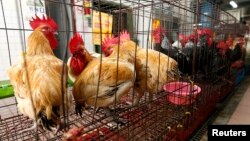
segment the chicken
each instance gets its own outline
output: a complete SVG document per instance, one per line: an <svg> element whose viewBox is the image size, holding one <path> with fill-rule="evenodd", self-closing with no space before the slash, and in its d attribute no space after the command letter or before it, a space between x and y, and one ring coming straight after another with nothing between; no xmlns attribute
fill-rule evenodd
<svg viewBox="0 0 250 141"><path fill-rule="evenodd" d="M152 94L155 93L159 92L163 90L163 85L168 82L171 81L177 80L179 77L178 65L176 61L173 59L164 54L154 50L142 48L136 46L136 43L130 40L130 35L126 32L122 32L119 38L117 39L121 41L119 46L117 41L115 45L115 39L112 39L112 44L106 44L109 43L106 39L104 41L102 49L105 55L108 50L110 57L119 55L119 58L130 60L136 60L134 61L138 64L135 64L136 72L136 83L135 87L138 94L138 95L134 100L132 104L137 105L140 99L143 95L145 90L146 91L150 93L149 97L151 101L152 99ZM118 46L120 47L119 49L120 51L118 55ZM108 48L114 48L112 49L106 50ZM110 50L113 52L110 54Z"/></svg>
<svg viewBox="0 0 250 141"><path fill-rule="evenodd" d="M195 35L194 33L189 35L187 35L179 34L179 38L181 46L181 48L178 48L178 46L174 45L163 48L168 48L163 52L174 59L178 62L178 66L183 75L190 75L194 74L194 76L203 76L200 78L204 78L218 75L222 74L227 70L226 67L225 63L226 59L221 56L221 55L225 54L225 50L222 43L221 45L221 42L218 48L216 48L215 44L212 39L212 33L211 29L207 28L203 28L201 29L197 29ZM154 38L161 38L159 35ZM196 49L195 54L194 53L194 49ZM193 61L194 57L196 59ZM195 79L199 77L194 77ZM201 75L196 75L196 74L200 74Z"/></svg>
<svg viewBox="0 0 250 141"><path fill-rule="evenodd" d="M53 33L57 30L57 25L50 17L40 19L37 15L35 19L34 17L30 22L30 24L34 31L31 34L28 39L27 52L23 53L22 57L17 64L15 64L8 69L8 74L10 81L13 86L17 103L18 110L24 115L34 120L34 126L28 129L23 130L28 131L36 128L37 124L41 124L46 130L53 131L58 131L61 127L61 123L60 116L62 111L62 107L63 103L62 99L63 95L65 100L64 102L66 108L71 105L70 96L66 98L65 96L66 90L66 82L67 74L61 73L67 71L67 66L63 67L63 61L54 56L52 49L57 48L57 41Z"/></svg>
<svg viewBox="0 0 250 141"><path fill-rule="evenodd" d="M76 103L76 113L82 115L82 107L86 104L92 106L96 106L105 110L108 115L110 115L109 111L109 106L119 102L120 98L124 95L128 93L128 92L132 87L134 83L135 78L134 77L134 69L132 64L124 60L119 59L119 61L115 58L102 58L102 61L100 60L101 58L93 58L85 48L83 40L77 32L70 41L69 48L72 55L68 60L69 70L69 76L74 78L73 95L75 99Z"/></svg>
<svg viewBox="0 0 250 141"><path fill-rule="evenodd" d="M182 35L184 34L179 34L178 38L179 36L179 40L175 41L172 45L172 47L174 47L180 49L184 47L185 47L185 45L188 41L188 36ZM158 38L160 37L156 37L154 38Z"/></svg>
<svg viewBox="0 0 250 141"><path fill-rule="evenodd" d="M84 130L84 128L82 127L78 128L73 128L69 129L65 134L64 132L63 138L64 136L64 140L62 141L83 141L82 134L82 133Z"/></svg>
<svg viewBox="0 0 250 141"><path fill-rule="evenodd" d="M229 48L226 53L227 56L231 63L232 63L242 58L243 53L241 52L243 52L242 49L242 42L241 44L238 38L232 39L234 38L229 38L226 42L226 43L229 47Z"/></svg>
<svg viewBox="0 0 250 141"><path fill-rule="evenodd" d="M219 76L223 75L227 73L228 70L229 72L229 63L227 58L226 57L226 51L228 50L228 46L226 44L223 40L219 40L216 44L216 45L214 49L215 50L212 57L212 64L211 68L213 69L210 71L216 73L217 76Z"/></svg>
<svg viewBox="0 0 250 141"><path fill-rule="evenodd" d="M178 62L178 68L182 73L183 74L191 74L192 72L192 67L193 53L193 49L195 46L195 36L193 35L188 36L181 34L179 34L179 39L172 44L172 46L167 44L166 43L164 47L162 42L161 44L163 49L164 48L166 48L162 52L167 55L174 59L174 60ZM158 39L154 41L160 41L162 37L158 34L153 34L154 38L156 39ZM159 29L161 30L157 30L157 32L163 33L166 31ZM155 42L156 45L159 43ZM154 32L156 32L155 30Z"/></svg>

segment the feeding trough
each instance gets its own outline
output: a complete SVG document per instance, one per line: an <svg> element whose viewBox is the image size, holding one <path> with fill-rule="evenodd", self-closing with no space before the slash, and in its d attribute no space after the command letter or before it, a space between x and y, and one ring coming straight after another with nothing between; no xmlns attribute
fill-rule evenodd
<svg viewBox="0 0 250 141"><path fill-rule="evenodd" d="M178 105L188 105L194 102L197 97L201 92L201 88L199 86L192 84L188 82L172 82L165 84L163 87L164 91L168 92L167 97L167 101L169 101L171 103Z"/></svg>

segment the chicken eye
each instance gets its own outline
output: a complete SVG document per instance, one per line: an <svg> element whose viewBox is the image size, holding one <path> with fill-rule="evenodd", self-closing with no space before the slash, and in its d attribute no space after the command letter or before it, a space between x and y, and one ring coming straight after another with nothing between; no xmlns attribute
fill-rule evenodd
<svg viewBox="0 0 250 141"><path fill-rule="evenodd" d="M46 26L42 28L43 33L44 32L49 31L49 27Z"/></svg>

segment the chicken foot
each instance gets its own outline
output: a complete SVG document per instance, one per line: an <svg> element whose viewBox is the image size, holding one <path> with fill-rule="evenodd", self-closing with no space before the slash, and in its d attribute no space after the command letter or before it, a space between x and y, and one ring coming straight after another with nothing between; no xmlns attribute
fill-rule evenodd
<svg viewBox="0 0 250 141"><path fill-rule="evenodd" d="M132 101L132 102L129 101L125 102L129 105L128 108L131 108L138 105L140 100L144 94L144 92L137 89L136 89L134 94L133 92Z"/></svg>
<svg viewBox="0 0 250 141"><path fill-rule="evenodd" d="M86 105L83 105L76 103L75 108L76 115L80 115L81 118L82 116L82 111L85 106Z"/></svg>
<svg viewBox="0 0 250 141"><path fill-rule="evenodd" d="M32 131L37 129L37 122L35 120L32 126L21 131L21 133L26 133L24 132Z"/></svg>
<svg viewBox="0 0 250 141"><path fill-rule="evenodd" d="M49 120L45 112L41 112L40 115L41 119L39 120L42 122L40 122L43 126L45 130L52 131L56 133L61 129L61 122L60 117L59 117L57 112L55 110L53 114L52 112L52 118L50 119Z"/></svg>
<svg viewBox="0 0 250 141"><path fill-rule="evenodd" d="M103 109L106 116L108 117L112 117L114 122L115 122L120 125L125 125L127 122L127 120L120 118L119 115L118 115L113 111L109 108L108 107L104 107Z"/></svg>

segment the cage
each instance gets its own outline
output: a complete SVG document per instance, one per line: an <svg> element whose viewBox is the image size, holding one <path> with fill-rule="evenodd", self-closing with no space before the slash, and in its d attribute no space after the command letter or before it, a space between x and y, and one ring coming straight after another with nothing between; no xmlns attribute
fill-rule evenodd
<svg viewBox="0 0 250 141"><path fill-rule="evenodd" d="M13 0L1 1L0 34L3 38L1 42L1 57L6 59L1 61L0 74L1 81L0 92L0 140L6 141L13 140L65 140L74 134L68 130L73 129L78 132L77 137L71 137L71 140L131 140L188 140L192 134L213 111L217 102L227 93L226 87L234 88L234 78L231 66L233 62L242 59L242 52L238 49L238 55L233 56L234 49L228 47L240 45L240 39L247 28L242 24L242 30L238 30L239 25L237 19L223 10L212 0L65 0L25 0L21 1ZM91 59L86 66L97 81L91 94L94 98L92 104L86 104L81 116L77 115L75 109L80 100L75 96L76 82L82 79L68 77L67 84L61 83L62 87L67 85L67 91L62 91L61 96L62 100L68 99L67 95L74 95L70 109L66 105L71 102L61 102L62 112L59 116L63 124L60 130L56 132L50 132L44 129L45 123L29 131L22 131L34 125L34 119L27 117L18 107L17 91L10 82L6 72L10 67L21 63L19 58L27 54L29 46L29 37L34 32L28 22L36 15L40 17L46 15L52 18L58 25L59 46L53 50L55 56L63 61L62 66L65 66L69 59L75 55L68 47L74 34L78 32L84 41L84 48L89 52ZM199 95L194 99L195 92L191 91L184 99L191 103L186 105L179 105L168 101L169 96L174 101L184 97L174 92L184 90L176 85L180 83L189 85L193 84L201 89ZM122 97L117 97L118 92L121 85L118 86L119 78L125 75L130 69L134 70L129 79L133 83ZM102 67L98 70L88 66L92 60L104 66L109 58L113 58L113 67L105 68L110 72L114 71L113 75L100 79L106 75L101 75ZM110 114L106 113L106 108L98 108L99 93L105 94L107 99L114 95L114 102L108 106ZM106 56L105 43L109 39L114 39L117 49L112 52L118 51L112 57ZM102 89L102 83L112 79L114 83L107 87L112 88L112 92L106 94ZM173 84L173 91L164 91L162 85ZM121 64L129 64L129 69L121 73L119 71ZM128 45L121 36L125 34L127 40L131 41L133 45ZM25 104L25 108L36 108L33 104ZM139 86L142 95L139 97L136 90ZM133 104L136 98L140 97L137 105ZM24 89L35 93L37 89ZM63 70L61 76L69 73ZM125 50L133 46L133 51ZM38 114L35 119L39 118L44 115ZM83 75L83 80L89 76ZM136 65L143 65L142 69ZM48 89L55 87L51 85ZM33 101L32 97L27 99ZM177 66L173 67L176 61ZM43 67L42 62L39 67ZM97 76L94 72L99 72ZM36 56L30 61L35 60ZM119 119L123 120L121 124ZM57 76L49 76L53 78Z"/></svg>

